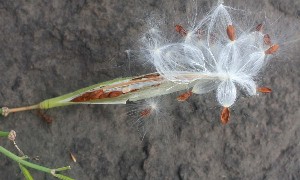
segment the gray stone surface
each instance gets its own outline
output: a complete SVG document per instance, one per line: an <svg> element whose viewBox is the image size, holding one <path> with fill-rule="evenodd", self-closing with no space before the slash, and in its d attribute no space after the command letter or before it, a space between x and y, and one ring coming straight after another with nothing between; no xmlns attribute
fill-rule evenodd
<svg viewBox="0 0 300 180"><path fill-rule="evenodd" d="M133 118L126 115L127 108L123 105L93 105L73 106L48 110L46 113L53 117L53 123L49 126L38 117L34 111L14 114L0 120L0 130L15 129L18 134L17 142L24 152L32 157L39 156L37 163L52 167L57 167L70 164L72 168L68 175L81 180L92 179L300 179L300 143L299 74L300 61L299 42L295 46L288 46L282 55L273 61L261 78L261 84L272 87L274 93L251 98L241 97L233 108L231 122L223 127L219 121L220 110L213 94L202 96L194 96L187 102L174 104L176 95L170 96L163 100L169 112L162 116L168 123L168 127L164 129L166 133L151 134L141 141L137 132L127 122ZM184 19L186 6L185 1L140 0L128 0L124 1L112 0L41 1L26 0L10 1L0 0L0 105L12 107L33 104L45 99L64 94L83 87L122 76L133 74L141 74L152 70L139 64L130 62L123 51L135 48L137 39L145 27L145 19L154 11L163 12L175 19ZM299 0L244 1L239 0L234 3L238 8L261 9L267 14L273 14L284 19L286 26L278 27L283 32L289 32L293 40L299 38ZM0 154L0 179L23 179L17 165ZM54 179L40 172L32 171L33 176L37 179ZM10 143L1 138L0 144L9 149L14 149ZM205 9L216 1L199 1ZM70 160L69 151L74 152L78 162L74 163ZM175 7L176 11L170 8L171 5Z"/></svg>

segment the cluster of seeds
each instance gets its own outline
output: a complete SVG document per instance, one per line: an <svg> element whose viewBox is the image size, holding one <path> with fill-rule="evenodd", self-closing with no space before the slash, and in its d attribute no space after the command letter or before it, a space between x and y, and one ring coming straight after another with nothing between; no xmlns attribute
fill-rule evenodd
<svg viewBox="0 0 300 180"><path fill-rule="evenodd" d="M158 27L152 27L145 34L142 39L145 49L143 49L147 58L154 66L159 74L170 81L179 84L186 84L191 90L178 97L179 102L185 100L193 94L202 94L215 91L217 100L223 108L221 112L221 121L225 124L228 122L230 115L229 107L233 105L237 97L237 86L251 96L255 95L259 92L267 93L272 90L264 87L258 88L255 81L260 71L267 63L272 55L279 49L279 45L271 41L270 35L264 32L264 24L259 24L255 27L247 27L243 30L238 21L231 17L230 13L233 8L226 6L221 1L217 6L212 9L206 16L191 27L185 28L181 25L175 25L175 31L181 36L180 40L173 42L166 40L165 33Z"/></svg>

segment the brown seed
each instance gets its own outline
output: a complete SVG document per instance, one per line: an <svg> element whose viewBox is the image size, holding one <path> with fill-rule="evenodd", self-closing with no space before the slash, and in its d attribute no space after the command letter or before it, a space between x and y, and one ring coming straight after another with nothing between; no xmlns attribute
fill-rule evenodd
<svg viewBox="0 0 300 180"><path fill-rule="evenodd" d="M181 101L185 101L192 95L192 91L187 91L189 92L186 92L182 94L177 97L177 100L181 102Z"/></svg>
<svg viewBox="0 0 300 180"><path fill-rule="evenodd" d="M99 98L103 93L104 95L104 91L101 89L99 90L97 90L90 93L88 99L92 100L96 99L100 99Z"/></svg>
<svg viewBox="0 0 300 180"><path fill-rule="evenodd" d="M258 90L256 91L263 93L271 93L272 91L273 90L267 87L260 87L256 89Z"/></svg>
<svg viewBox="0 0 300 180"><path fill-rule="evenodd" d="M129 91L129 93L138 91L140 89L133 89Z"/></svg>
<svg viewBox="0 0 300 180"><path fill-rule="evenodd" d="M113 92L109 92L108 97L111 98L117 97L123 94L123 92L121 91L111 91Z"/></svg>
<svg viewBox="0 0 300 180"><path fill-rule="evenodd" d="M87 93L84 94L75 98L70 101L73 102L82 102L86 101L86 97L88 97L87 94Z"/></svg>
<svg viewBox="0 0 300 180"><path fill-rule="evenodd" d="M175 25L175 29L177 33L178 32L180 35L185 36L187 35L187 31L180 25Z"/></svg>
<svg viewBox="0 0 300 180"><path fill-rule="evenodd" d="M143 78L154 78L160 76L160 74L158 73L152 73L150 74L144 75Z"/></svg>
<svg viewBox="0 0 300 180"><path fill-rule="evenodd" d="M38 116L44 121L48 124L51 124L53 122L53 118L52 117L48 115L44 112L42 110L38 109L37 112Z"/></svg>
<svg viewBox="0 0 300 180"><path fill-rule="evenodd" d="M224 107L221 113L221 121L223 125L227 124L229 120L230 116L230 112L228 107Z"/></svg>
<svg viewBox="0 0 300 180"><path fill-rule="evenodd" d="M91 92L87 92L83 94L82 95L75 98L70 101L72 102L83 102L99 99L105 98L109 95L105 93L104 92L101 88L100 90L96 90Z"/></svg>
<svg viewBox="0 0 300 180"><path fill-rule="evenodd" d="M256 27L256 31L262 32L263 30L263 24L258 24Z"/></svg>
<svg viewBox="0 0 300 180"><path fill-rule="evenodd" d="M140 116L144 118L149 116L150 115L152 110L150 109L152 108L149 108L145 109L140 112Z"/></svg>
<svg viewBox="0 0 300 180"><path fill-rule="evenodd" d="M265 54L272 54L276 52L279 48L279 45L277 44L272 45L269 49L268 48L265 52Z"/></svg>
<svg viewBox="0 0 300 180"><path fill-rule="evenodd" d="M104 93L101 95L100 96L98 99L102 99L110 97L109 96L109 94L110 92L106 93Z"/></svg>
<svg viewBox="0 0 300 180"><path fill-rule="evenodd" d="M263 40L265 44L270 46L271 44L271 39L269 35L267 34L265 34L263 38Z"/></svg>
<svg viewBox="0 0 300 180"><path fill-rule="evenodd" d="M83 94L82 95L75 98L70 101L73 102L84 102L92 99L89 97L93 96L93 92L87 92Z"/></svg>
<svg viewBox="0 0 300 180"><path fill-rule="evenodd" d="M227 32L228 38L232 41L234 41L236 38L235 29L233 25L228 25L227 28Z"/></svg>
<svg viewBox="0 0 300 180"><path fill-rule="evenodd" d="M132 79L133 80L139 80L145 78L155 78L161 75L158 73L150 73L152 74L148 74L143 76L139 76Z"/></svg>

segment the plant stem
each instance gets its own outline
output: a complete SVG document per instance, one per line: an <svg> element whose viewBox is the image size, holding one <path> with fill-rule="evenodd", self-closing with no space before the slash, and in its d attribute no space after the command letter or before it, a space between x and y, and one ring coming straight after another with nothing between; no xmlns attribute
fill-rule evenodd
<svg viewBox="0 0 300 180"><path fill-rule="evenodd" d="M52 169L48 168L38 165L34 164L24 160L20 157L12 153L1 146L0 147L0 152L11 159L25 166L41 171L48 173L50 173L51 175Z"/></svg>
<svg viewBox="0 0 300 180"><path fill-rule="evenodd" d="M29 173L26 169L25 166L40 171L48 173L54 176L60 178L58 179L63 179L74 180L71 178L60 174L56 174L56 172L60 172L62 171L69 170L72 168L69 166L67 166L55 169L52 169L45 167L29 162L23 159L27 159L27 156L20 157L12 153L4 148L5 147L0 146L0 153L1 153L13 160L19 163L20 167L23 166L24 166L23 172L24 169ZM31 176L30 173L29 175Z"/></svg>
<svg viewBox="0 0 300 180"><path fill-rule="evenodd" d="M54 168L55 172L65 171L66 170L70 170L72 168L69 166L64 167L55 169Z"/></svg>
<svg viewBox="0 0 300 180"><path fill-rule="evenodd" d="M31 110L35 109L39 109L39 104L37 104L35 105L22 107L9 109L9 113L17 112Z"/></svg>
<svg viewBox="0 0 300 180"><path fill-rule="evenodd" d="M0 115L5 116L6 116L11 113L30 110L37 109L41 108L40 107L40 104L35 104L37 105L26 106L24 107L14 108L8 109L10 108L4 107L0 108Z"/></svg>
<svg viewBox="0 0 300 180"><path fill-rule="evenodd" d="M8 137L9 133L10 132L6 132L0 131L0 137Z"/></svg>

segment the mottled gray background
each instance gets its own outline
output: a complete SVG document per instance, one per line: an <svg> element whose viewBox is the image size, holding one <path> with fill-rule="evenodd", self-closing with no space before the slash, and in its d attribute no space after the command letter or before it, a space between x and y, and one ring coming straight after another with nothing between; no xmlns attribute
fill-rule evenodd
<svg viewBox="0 0 300 180"><path fill-rule="evenodd" d="M37 163L52 167L58 167L70 164L72 168L68 175L80 180L93 179L300 179L300 138L299 81L300 53L299 49L290 47L285 49L281 57L273 60L261 79L261 84L273 88L272 94L249 98L241 97L234 106L230 123L224 127L219 121L220 109L213 94L202 96L194 96L187 102L174 104L176 95L166 97L163 102L171 112L162 117L169 123L166 134L153 134L140 141L138 132L129 126L128 121L135 117L127 117L125 105L93 105L73 106L48 110L46 113L52 116L55 121L49 126L37 116L35 111L15 114L0 119L0 130L15 129L18 134L17 143L25 153L31 157L39 156ZM144 66L132 62L129 68L129 61L124 52L127 49L134 49L138 38L145 26L145 20L152 11L163 12L172 16L185 16L186 1L140 0L37 0L0 0L0 105L12 107L33 104L45 99L64 94L83 87L122 76L145 73ZM299 26L300 2L297 0L241 1L234 1L239 8L263 9L266 14L273 14L284 19L288 26L280 27L283 32L291 32L292 39L299 38ZM16 163L0 154L0 180L23 179ZM55 179L48 175L32 170L33 176L37 179ZM217 1L199 1L200 7L206 9ZM0 145L14 151L13 145L1 138ZM69 151L73 152L78 162L74 163L70 160ZM176 11L172 11L171 5L175 7Z"/></svg>

